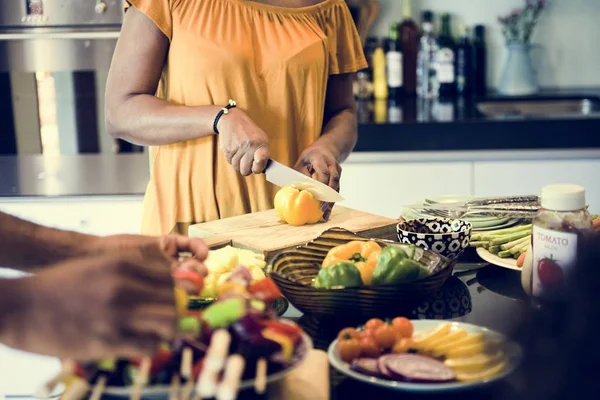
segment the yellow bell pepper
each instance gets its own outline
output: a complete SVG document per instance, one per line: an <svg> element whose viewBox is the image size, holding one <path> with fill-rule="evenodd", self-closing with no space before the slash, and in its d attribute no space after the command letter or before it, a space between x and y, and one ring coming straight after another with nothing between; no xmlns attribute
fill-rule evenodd
<svg viewBox="0 0 600 400"><path fill-rule="evenodd" d="M360 272L364 285L371 285L374 271L380 254L382 250L380 246L374 241L352 241L345 244L334 247L328 253L323 261L322 266L324 268L334 265L340 262L350 262L354 263Z"/></svg>
<svg viewBox="0 0 600 400"><path fill-rule="evenodd" d="M177 286L174 289L176 308L178 314L181 315L187 311L188 307L189 297L186 291L182 288Z"/></svg>
<svg viewBox="0 0 600 400"><path fill-rule="evenodd" d="M293 357L295 348L294 343L291 338L274 330L275 329L267 328L261 331L263 337L281 345L282 349L282 355L285 361L289 361Z"/></svg>
<svg viewBox="0 0 600 400"><path fill-rule="evenodd" d="M276 195L274 200L275 210L282 221L294 226L298 226L317 223L323 217L323 213L320 208L321 202L315 198L311 192L306 190L299 190L291 186L286 186L279 190Z"/></svg>

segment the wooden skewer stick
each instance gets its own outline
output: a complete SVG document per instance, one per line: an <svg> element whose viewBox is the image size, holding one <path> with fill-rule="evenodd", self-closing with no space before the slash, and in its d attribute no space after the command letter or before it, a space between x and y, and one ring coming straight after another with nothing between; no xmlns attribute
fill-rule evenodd
<svg viewBox="0 0 600 400"><path fill-rule="evenodd" d="M78 377L73 380L68 386L66 391L62 395L60 399L63 400L79 400L83 399L89 390L89 386L87 382L83 379Z"/></svg>
<svg viewBox="0 0 600 400"><path fill-rule="evenodd" d="M245 359L240 355L236 354L229 357L225 370L224 376L222 381L218 387L216 398L218 400L234 400L237 398L242 376L245 366Z"/></svg>
<svg viewBox="0 0 600 400"><path fill-rule="evenodd" d="M221 329L214 332L211 338L211 342L206 354L204 362L204 366L198 378L196 385L196 395L195 400L202 398L211 398L215 396L217 389L218 380L220 371L223 369L228 352L231 340L230 334L226 331Z"/></svg>
<svg viewBox="0 0 600 400"><path fill-rule="evenodd" d="M178 374L174 374L171 381L170 389L169 400L179 400L180 380L180 378Z"/></svg>
<svg viewBox="0 0 600 400"><path fill-rule="evenodd" d="M182 356L182 360L180 370L181 377L187 380L183 388L182 395L182 400L189 400L194 386L192 370L193 357L193 353L192 349L188 347L183 350Z"/></svg>
<svg viewBox="0 0 600 400"><path fill-rule="evenodd" d="M75 362L72 360L64 360L61 364L61 369L57 375L37 390L35 394L35 398L47 398L51 396L54 390L58 384L73 375L75 370Z"/></svg>
<svg viewBox="0 0 600 400"><path fill-rule="evenodd" d="M254 384L255 392L260 395L264 394L266 390L267 380L267 362L265 358L260 358L257 362L256 371L256 375Z"/></svg>
<svg viewBox="0 0 600 400"><path fill-rule="evenodd" d="M92 391L92 393L89 400L100 400L102 397L104 390L106 386L106 381L107 379L105 375L101 375L98 379Z"/></svg>
<svg viewBox="0 0 600 400"><path fill-rule="evenodd" d="M137 400L141 399L142 393L144 387L148 382L150 372L151 364L151 358L147 357L144 357L141 362L139 370L135 380L134 385L132 389L131 400Z"/></svg>

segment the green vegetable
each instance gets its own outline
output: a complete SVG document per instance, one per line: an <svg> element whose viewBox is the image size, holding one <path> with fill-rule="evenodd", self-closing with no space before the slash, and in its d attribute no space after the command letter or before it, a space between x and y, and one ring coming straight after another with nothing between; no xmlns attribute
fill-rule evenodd
<svg viewBox="0 0 600 400"><path fill-rule="evenodd" d="M508 250L520 244L522 244L527 241L530 240L530 235L523 237L507 243L500 246L502 250Z"/></svg>
<svg viewBox="0 0 600 400"><path fill-rule="evenodd" d="M522 232L528 232L530 233L532 229L532 224L522 225L515 227L508 228L491 231L481 234L479 240L490 241L496 239L500 237Z"/></svg>
<svg viewBox="0 0 600 400"><path fill-rule="evenodd" d="M489 246L489 241L471 241L470 243L470 247L484 247Z"/></svg>
<svg viewBox="0 0 600 400"><path fill-rule="evenodd" d="M496 254L501 251L501 250L500 246L489 246L487 250L491 253L494 254Z"/></svg>
<svg viewBox="0 0 600 400"><path fill-rule="evenodd" d="M112 358L108 358L110 359L104 359L97 363L97 366L98 370L108 372L112 372L116 370L116 359Z"/></svg>
<svg viewBox="0 0 600 400"><path fill-rule="evenodd" d="M260 300L251 300L250 303L250 305L252 308L262 312L263 311L265 310L266 306L265 302Z"/></svg>
<svg viewBox="0 0 600 400"><path fill-rule="evenodd" d="M326 268L322 268L319 272L313 284L314 288L329 288L337 286L347 287L362 286L363 282L359 271L355 264L348 262L340 262Z"/></svg>
<svg viewBox="0 0 600 400"><path fill-rule="evenodd" d="M395 284L403 282L409 282L420 278L429 275L429 271L413 260L407 257L407 254L400 248L393 246L387 246L382 251L378 259L373 276L373 285L391 284Z"/></svg>
<svg viewBox="0 0 600 400"><path fill-rule="evenodd" d="M178 331L182 333L193 333L199 335L201 331L201 324L200 320L196 317L190 316L187 316L178 318Z"/></svg>
<svg viewBox="0 0 600 400"><path fill-rule="evenodd" d="M523 231L519 232L516 232L511 234L500 236L490 241L490 245L498 245L505 244L510 242L530 235L532 233L529 231Z"/></svg>
<svg viewBox="0 0 600 400"><path fill-rule="evenodd" d="M203 319L208 324L211 329L222 328L226 328L243 317L246 312L246 305L244 299L240 298L231 298L226 300L215 302L205 309L203 313Z"/></svg>

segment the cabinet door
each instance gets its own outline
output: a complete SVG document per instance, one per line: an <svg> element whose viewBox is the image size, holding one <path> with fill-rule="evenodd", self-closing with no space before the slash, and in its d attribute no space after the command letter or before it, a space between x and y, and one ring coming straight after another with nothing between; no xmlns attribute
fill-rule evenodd
<svg viewBox="0 0 600 400"><path fill-rule="evenodd" d="M551 161L547 160L519 161L476 162L474 168L474 190L476 195L483 196L534 194L539 194L543 186L550 184L565 183L578 184L586 187L586 199L592 212L600 212L600 185L598 184L600 175L600 160L586 159L588 160L563 160Z"/></svg>
<svg viewBox="0 0 600 400"><path fill-rule="evenodd" d="M16 201L4 199L0 201L0 210L39 224L51 227L99 235L105 235L123 233L139 233L141 225L142 205L142 196L107 196L103 197L53 198L39 199L21 198Z"/></svg>
<svg viewBox="0 0 600 400"><path fill-rule="evenodd" d="M345 200L341 205L392 218L399 218L403 205L411 204L429 197L451 194L462 195L472 195L471 180L471 162L442 163L398 163L373 163L369 164L355 163L345 163L342 167L341 187L340 191Z"/></svg>

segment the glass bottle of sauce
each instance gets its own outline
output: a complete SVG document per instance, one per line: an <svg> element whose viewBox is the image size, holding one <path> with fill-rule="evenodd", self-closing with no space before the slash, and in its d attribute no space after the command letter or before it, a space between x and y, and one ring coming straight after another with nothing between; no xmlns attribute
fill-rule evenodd
<svg viewBox="0 0 600 400"><path fill-rule="evenodd" d="M388 96L388 88L386 74L386 56L384 51L382 47L378 46L374 51L372 56L373 68L373 95L376 100L387 100Z"/></svg>
<svg viewBox="0 0 600 400"><path fill-rule="evenodd" d="M404 94L407 96L414 96L416 93L417 77L416 73L417 69L417 57L419 46L419 40L420 36L419 29L416 23L412 18L411 0L403 0L403 19L399 27L402 53L402 67Z"/></svg>
<svg viewBox="0 0 600 400"><path fill-rule="evenodd" d="M532 244L531 254L524 264L522 274L530 276L529 285L526 285L527 278L522 280L525 290L531 295L546 300L561 300L564 296L566 278L570 273L576 261L579 237L584 234L592 231L592 218L586 209L585 198L585 189L579 185L559 184L544 187L541 196L541 207L533 221Z"/></svg>

